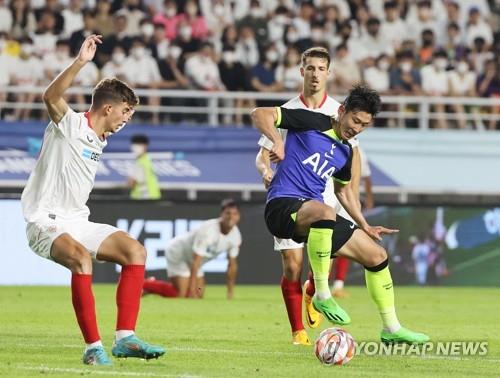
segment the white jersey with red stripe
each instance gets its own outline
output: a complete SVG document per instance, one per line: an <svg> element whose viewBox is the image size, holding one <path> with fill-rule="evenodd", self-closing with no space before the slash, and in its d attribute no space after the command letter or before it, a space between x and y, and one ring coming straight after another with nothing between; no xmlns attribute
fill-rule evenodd
<svg viewBox="0 0 500 378"><path fill-rule="evenodd" d="M107 144L106 140L101 140L90 126L87 113L77 113L69 109L58 123L51 121L45 131L42 148L37 162L30 176L21 198L24 217L27 222L34 222L42 217L46 218L49 214L62 220L77 219L88 219L89 210L86 204L94 184L100 158L103 149Z"/></svg>

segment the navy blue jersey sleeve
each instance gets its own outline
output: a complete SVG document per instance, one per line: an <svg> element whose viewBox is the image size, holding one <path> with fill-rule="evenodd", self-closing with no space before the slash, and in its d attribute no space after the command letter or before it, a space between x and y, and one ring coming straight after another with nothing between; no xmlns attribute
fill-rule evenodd
<svg viewBox="0 0 500 378"><path fill-rule="evenodd" d="M331 129L332 125L331 117L323 114L302 109L289 109L281 107L277 107L278 118L276 122L276 127L287 129L291 129L299 131L302 130L312 130L325 131Z"/></svg>
<svg viewBox="0 0 500 378"><path fill-rule="evenodd" d="M333 179L343 184L347 184L350 182L351 178L352 156L352 148L350 144L346 142L346 143L349 147L349 157L347 160L346 164L339 170L333 174Z"/></svg>

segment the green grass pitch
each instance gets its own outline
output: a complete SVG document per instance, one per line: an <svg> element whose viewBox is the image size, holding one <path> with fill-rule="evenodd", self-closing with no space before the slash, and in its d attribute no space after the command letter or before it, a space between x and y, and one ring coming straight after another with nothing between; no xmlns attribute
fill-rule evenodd
<svg viewBox="0 0 500 378"><path fill-rule="evenodd" d="M221 286L208 286L205 300L165 299L154 296L144 296L137 331L138 335L149 342L165 346L168 350L167 355L157 360L145 361L136 359L118 360L113 358L114 366L109 368L84 366L81 362L83 344L70 301L70 290L66 287L0 287L0 376L12 377L27 376L177 377L317 377L339 375L344 377L435 376L498 376L500 369L500 288L396 288L396 300L400 321L409 327L428 333L434 341L488 341L488 354L484 356L449 357L432 354L407 356L376 356L358 355L346 366L322 366L314 355L312 347L293 346L279 286L238 286L234 301L225 300L225 288ZM378 314L364 287L350 287L351 297L340 302L352 317L352 324L346 328L358 342L377 340L380 326ZM106 349L110 353L116 315L113 285L94 285L100 330ZM320 329L308 332L313 340L327 324L323 323Z"/></svg>

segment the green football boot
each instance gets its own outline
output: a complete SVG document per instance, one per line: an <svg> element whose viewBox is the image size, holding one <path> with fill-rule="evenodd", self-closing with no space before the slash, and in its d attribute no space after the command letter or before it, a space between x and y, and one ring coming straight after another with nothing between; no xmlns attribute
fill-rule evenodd
<svg viewBox="0 0 500 378"><path fill-rule="evenodd" d="M397 332L391 333L385 330L380 331L382 332L380 337L382 342L386 344L395 344L404 343L412 345L413 344L423 344L431 339L428 336L422 333L415 332L403 327L401 327Z"/></svg>
<svg viewBox="0 0 500 378"><path fill-rule="evenodd" d="M315 295L312 300L313 305L315 309L323 315L329 321L334 324L342 325L346 325L350 324L351 320L348 314L337 304L335 300L331 297L325 300L319 300Z"/></svg>

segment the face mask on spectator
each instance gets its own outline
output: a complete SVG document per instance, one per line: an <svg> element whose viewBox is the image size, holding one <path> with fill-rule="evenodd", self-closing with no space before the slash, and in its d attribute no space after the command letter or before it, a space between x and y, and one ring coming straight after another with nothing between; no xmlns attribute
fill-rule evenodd
<svg viewBox="0 0 500 378"><path fill-rule="evenodd" d="M223 61L227 63L227 64L231 64L235 62L236 60L236 54L232 51L225 51L224 53L223 51L222 57Z"/></svg>
<svg viewBox="0 0 500 378"><path fill-rule="evenodd" d="M406 73L409 73L411 71L412 67L412 63L410 62L402 62L400 65L401 70Z"/></svg>
<svg viewBox="0 0 500 378"><path fill-rule="evenodd" d="M259 18L264 16L264 11L262 10L258 7L252 7L249 12L251 16L255 18Z"/></svg>
<svg viewBox="0 0 500 378"><path fill-rule="evenodd" d="M467 63L462 61L463 62L458 63L457 67L457 71L462 74L467 72L469 71L469 67Z"/></svg>
<svg viewBox="0 0 500 378"><path fill-rule="evenodd" d="M182 53L182 49L178 46L171 46L169 50L169 55L172 59L177 60L180 56Z"/></svg>
<svg viewBox="0 0 500 378"><path fill-rule="evenodd" d="M382 60L378 62L378 68L383 71L387 71L389 69L390 65L390 63L386 60Z"/></svg>
<svg viewBox="0 0 500 378"><path fill-rule="evenodd" d="M286 58L286 60L289 65L297 65L300 59L297 55L293 54L289 54Z"/></svg>
<svg viewBox="0 0 500 378"><path fill-rule="evenodd" d="M323 33L324 32L320 29L313 29L311 32L311 37L312 41L319 42L317 41L322 41L324 36Z"/></svg>
<svg viewBox="0 0 500 378"><path fill-rule="evenodd" d="M266 58L269 62L274 63L278 60L279 56L278 57L278 52L274 50L270 50L266 52Z"/></svg>
<svg viewBox="0 0 500 378"><path fill-rule="evenodd" d="M445 69L447 65L447 60L443 58L439 58L434 61L435 67L439 70L445 70Z"/></svg>
<svg viewBox="0 0 500 378"><path fill-rule="evenodd" d="M186 7L186 13L191 16L196 16L197 12L198 12L198 8L194 4L190 4L190 5Z"/></svg>
<svg viewBox="0 0 500 378"><path fill-rule="evenodd" d="M154 34L154 27L152 24L148 23L141 25L141 32L144 36L149 38L150 37Z"/></svg>
<svg viewBox="0 0 500 378"><path fill-rule="evenodd" d="M177 12L175 7L170 7L166 9L165 13L168 18L171 18L175 16Z"/></svg>
<svg viewBox="0 0 500 378"><path fill-rule="evenodd" d="M219 17L220 17L224 16L225 12L225 9L223 5L221 4L216 4L213 9L214 14Z"/></svg>
<svg viewBox="0 0 500 378"><path fill-rule="evenodd" d="M65 58L69 57L69 52L65 50L56 50L55 54L58 59L61 60L65 59Z"/></svg>
<svg viewBox="0 0 500 378"><path fill-rule="evenodd" d="M138 59L144 56L145 54L145 48L141 46L133 48L131 52L133 56L137 59Z"/></svg>
<svg viewBox="0 0 500 378"><path fill-rule="evenodd" d="M190 38L192 34L192 30L191 27L186 25L187 26L182 26L179 31L180 36L184 39L188 39Z"/></svg>
<svg viewBox="0 0 500 378"><path fill-rule="evenodd" d="M280 14L274 17L275 22L281 25L285 25L288 24L288 20L289 21L287 16Z"/></svg>
<svg viewBox="0 0 500 378"><path fill-rule="evenodd" d="M298 33L294 32L288 32L287 35L287 41L290 43L295 43L298 39Z"/></svg>
<svg viewBox="0 0 500 378"><path fill-rule="evenodd" d="M146 152L146 148L144 145L140 144L132 144L130 148L132 153L137 157L141 156L142 154Z"/></svg>
<svg viewBox="0 0 500 378"><path fill-rule="evenodd" d="M113 61L117 64L121 64L125 59L126 57L124 53L122 52L114 52L112 56Z"/></svg>
<svg viewBox="0 0 500 378"><path fill-rule="evenodd" d="M32 44L22 44L21 47L21 51L24 55L28 56L32 54L34 52L34 48Z"/></svg>

